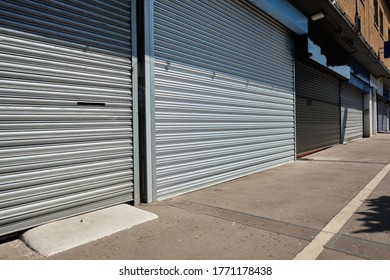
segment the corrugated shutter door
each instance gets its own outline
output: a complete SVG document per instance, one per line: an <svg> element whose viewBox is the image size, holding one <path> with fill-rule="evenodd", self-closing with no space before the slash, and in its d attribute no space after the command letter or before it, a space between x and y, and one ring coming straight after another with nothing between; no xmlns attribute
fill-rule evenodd
<svg viewBox="0 0 390 280"><path fill-rule="evenodd" d="M168 1L156 0L154 8L155 12L155 86L156 128L157 198L163 198L214 184L261 170L282 163L294 160L294 111L292 39L285 29L267 18L248 4L241 1Z"/></svg>
<svg viewBox="0 0 390 280"><path fill-rule="evenodd" d="M26 228L55 219L127 201L133 200L133 167L131 69L131 58L130 1L38 1L1 0L0 5L0 77L0 235Z"/></svg>
<svg viewBox="0 0 390 280"><path fill-rule="evenodd" d="M349 84L342 84L341 93L342 98L341 111L341 121L342 133L341 137L342 142L364 137L363 136L363 92Z"/></svg>
<svg viewBox="0 0 390 280"><path fill-rule="evenodd" d="M388 124L387 107L385 101L381 100L383 99L378 98L378 130L379 132L383 132L387 131Z"/></svg>
<svg viewBox="0 0 390 280"><path fill-rule="evenodd" d="M296 121L297 131L297 153L301 153L314 150L339 143L340 140L339 135L340 114L339 103L339 80L330 74L316 69L311 65L301 62L296 62L296 113L297 117Z"/></svg>

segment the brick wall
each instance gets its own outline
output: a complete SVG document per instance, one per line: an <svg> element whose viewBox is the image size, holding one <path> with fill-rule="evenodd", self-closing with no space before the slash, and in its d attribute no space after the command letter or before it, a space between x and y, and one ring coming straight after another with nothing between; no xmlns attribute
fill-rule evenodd
<svg viewBox="0 0 390 280"><path fill-rule="evenodd" d="M390 40L389 36L390 22L390 12L385 0L378 0L379 10L383 12L383 36L380 32L379 13L378 11L378 26L374 22L374 0L337 0L336 4L342 11L353 26L355 25L356 1L358 5L358 13L361 19L361 36L368 44L372 49L374 53L378 54L379 49L383 47L384 41ZM390 69L390 58L384 59L383 54L383 48L380 51L380 57L386 66Z"/></svg>

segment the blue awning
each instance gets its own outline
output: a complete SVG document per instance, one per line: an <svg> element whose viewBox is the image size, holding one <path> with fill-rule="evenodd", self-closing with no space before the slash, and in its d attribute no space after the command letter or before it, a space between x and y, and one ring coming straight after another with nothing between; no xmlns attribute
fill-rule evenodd
<svg viewBox="0 0 390 280"><path fill-rule="evenodd" d="M308 34L308 18L304 15L286 0L247 0L251 3L275 19L294 32L299 35Z"/></svg>

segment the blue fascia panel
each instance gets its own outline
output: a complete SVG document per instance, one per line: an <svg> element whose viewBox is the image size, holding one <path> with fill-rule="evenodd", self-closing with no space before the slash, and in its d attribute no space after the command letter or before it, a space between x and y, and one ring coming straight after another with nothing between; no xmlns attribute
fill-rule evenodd
<svg viewBox="0 0 390 280"><path fill-rule="evenodd" d="M362 66L356 61L353 59L351 59L351 73L358 77L359 78L363 81L368 84L370 84L370 73Z"/></svg>
<svg viewBox="0 0 390 280"><path fill-rule="evenodd" d="M299 35L308 34L308 20L306 16L305 16L298 10L286 0L247 0L251 3L275 19L294 32Z"/></svg>
<svg viewBox="0 0 390 280"><path fill-rule="evenodd" d="M349 80L348 79L348 83L360 89L361 90L366 93L369 93L370 89L370 85L366 83L366 82L362 80L357 76L353 74L351 74L351 76Z"/></svg>

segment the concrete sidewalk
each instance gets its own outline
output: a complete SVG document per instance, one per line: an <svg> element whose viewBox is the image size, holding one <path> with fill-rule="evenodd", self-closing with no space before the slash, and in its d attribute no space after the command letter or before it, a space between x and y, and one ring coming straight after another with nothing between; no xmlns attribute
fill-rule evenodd
<svg viewBox="0 0 390 280"><path fill-rule="evenodd" d="M298 161L215 186L160 202L139 206L139 208L157 214L159 219L148 222L47 258L39 255L28 248L18 239L0 243L0 259L292 259L303 250L324 227L386 166L390 163L390 134L379 134L369 139L361 139L345 145L337 145L331 148L306 157ZM337 233L324 245L324 249L316 259L390 259L390 172L385 177L360 207Z"/></svg>

